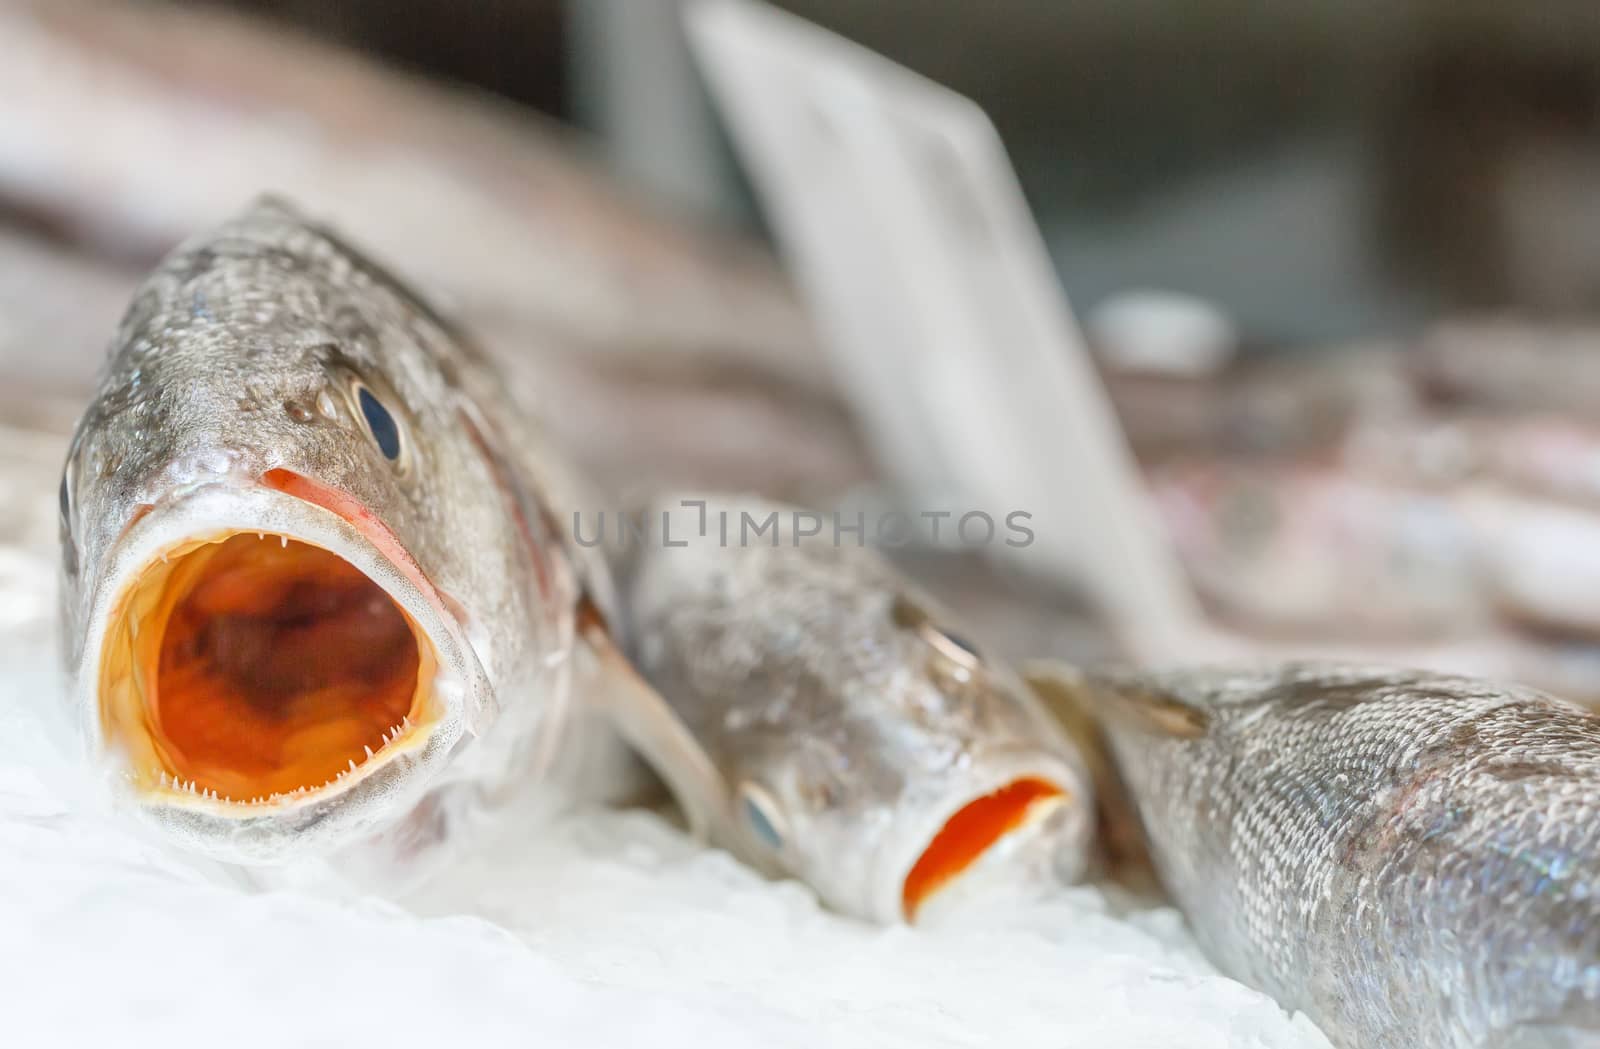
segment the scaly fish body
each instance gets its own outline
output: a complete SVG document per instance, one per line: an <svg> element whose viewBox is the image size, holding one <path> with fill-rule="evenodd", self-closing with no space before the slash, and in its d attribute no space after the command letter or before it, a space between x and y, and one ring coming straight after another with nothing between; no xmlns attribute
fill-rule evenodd
<svg viewBox="0 0 1600 1049"><path fill-rule="evenodd" d="M1096 716L1145 832L1155 867L1211 957L1227 972L1314 1018L1338 1045L1366 1049L1396 1047L1559 1046L1600 1044L1600 719L1536 692L1429 674L1303 663L1263 671L1210 670L1080 679L1066 688Z"/></svg>
<svg viewBox="0 0 1600 1049"><path fill-rule="evenodd" d="M111 764L116 791L184 843L231 861L272 861L312 847L328 848L392 826L434 789L429 814L443 819L441 787L456 780L487 791L533 769L560 724L577 608L586 592L606 601L605 569L560 534L552 508L574 498L550 450L507 400L503 385L460 335L375 264L283 205L265 201L234 221L177 249L140 288L122 323L95 399L79 423L62 479L63 625L74 699L95 760Z"/></svg>
<svg viewBox="0 0 1600 1049"><path fill-rule="evenodd" d="M639 548L627 593L641 672L659 689L707 757L722 794L701 800L712 835L751 864L806 881L832 907L873 921L909 920L932 894L990 856L1032 873L1082 868L1090 830L1090 791L1076 754L1049 723L1015 675L956 632L954 620L903 580L873 551L823 537L801 544L784 535L721 543L720 511L737 537L743 512L759 523L774 512L785 520L793 509L755 500L707 498L709 523L700 533L697 509L663 498L645 518L664 530Z"/></svg>

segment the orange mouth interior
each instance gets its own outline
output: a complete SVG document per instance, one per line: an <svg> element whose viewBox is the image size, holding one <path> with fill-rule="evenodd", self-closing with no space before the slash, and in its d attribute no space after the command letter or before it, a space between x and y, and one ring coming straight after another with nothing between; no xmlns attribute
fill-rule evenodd
<svg viewBox="0 0 1600 1049"><path fill-rule="evenodd" d="M135 778L146 788L173 787L244 804L321 788L355 771L421 723L436 660L430 642L386 592L351 564L327 550L270 534L245 533L191 545L148 568L117 614L102 667L102 713L108 737L122 742L133 757Z"/></svg>
<svg viewBox="0 0 1600 1049"><path fill-rule="evenodd" d="M1063 796L1064 791L1050 782L1035 778L1023 778L968 803L947 821L907 875L902 890L903 913L908 921L914 920L917 911L928 898L964 871L1000 839L1025 823L1036 804Z"/></svg>

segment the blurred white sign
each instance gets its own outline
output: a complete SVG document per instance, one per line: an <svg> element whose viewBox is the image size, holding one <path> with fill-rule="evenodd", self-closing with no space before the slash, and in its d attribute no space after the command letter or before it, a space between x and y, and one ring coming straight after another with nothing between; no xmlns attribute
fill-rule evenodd
<svg viewBox="0 0 1600 1049"><path fill-rule="evenodd" d="M1118 424L1059 289L1042 240L992 122L973 102L808 22L748 0L702 0L688 7L690 38L779 237L784 255L819 323L838 375L878 454L912 505L934 507L963 503L995 512L1029 511L1037 539L1025 549L989 548L1024 560L1026 569L1091 587L1136 659L1164 663L1204 653L1204 628L1195 600L1151 511Z"/></svg>

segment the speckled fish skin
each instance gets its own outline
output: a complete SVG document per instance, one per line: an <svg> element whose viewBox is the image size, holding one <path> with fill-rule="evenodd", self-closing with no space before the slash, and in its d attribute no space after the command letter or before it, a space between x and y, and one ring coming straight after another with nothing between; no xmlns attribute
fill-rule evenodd
<svg viewBox="0 0 1600 1049"><path fill-rule="evenodd" d="M1140 815L1158 874L1221 969L1317 1021L1337 1045L1354 1049L1600 1045L1600 719L1539 693L1462 678L1341 665L1294 664L1263 671L1206 670L1087 679L1086 695L1106 730L1115 762ZM1194 732L1173 732L1144 714L1191 716Z"/></svg>
<svg viewBox="0 0 1600 1049"><path fill-rule="evenodd" d="M966 803L1028 776L1044 779L1065 791L1058 805L1045 808L1005 861L1023 882L1076 876L1086 862L1093 800L1077 754L1010 670L985 658L966 666L946 656L948 638L969 652L983 652L957 634L959 621L908 584L877 552L823 535L796 544L787 533L720 545L716 513L727 512L736 537L741 511L758 521L775 510L785 522L793 508L750 498L700 495L709 506L707 535L698 534L698 510L683 510L680 498L664 497L648 512L656 527L670 513L668 530L632 553L636 563L623 585L641 671L668 701L715 765L729 793L725 810L711 815L713 837L759 868L800 878L836 910L877 922L903 921L901 890L910 868L951 815ZM909 624L897 605L927 618ZM746 791L753 788L759 812L752 812Z"/></svg>
<svg viewBox="0 0 1600 1049"><path fill-rule="evenodd" d="M117 333L94 400L78 424L63 476L61 621L77 710L96 760L109 760L96 711L98 659L114 594L193 519L298 536L308 528L347 559L363 551L377 567L367 570L425 630L437 647L447 710L424 743L347 784L299 805L229 813L182 796L136 797L137 808L187 845L232 861L269 862L312 847L330 847L390 826L419 803L425 790L459 780L485 787L523 770L529 741L542 725L557 723L564 694L551 666L570 645L574 608L584 587L604 589L603 568L547 525L544 502L572 498L552 451L506 399L504 385L459 333L373 262L281 201L266 199L227 224L178 248L141 286ZM284 469L351 498L398 543L409 566L395 564L325 510L266 490L262 477ZM352 376L381 393L406 433L408 466L398 470L375 446L344 390ZM148 535L141 556L126 549Z"/></svg>

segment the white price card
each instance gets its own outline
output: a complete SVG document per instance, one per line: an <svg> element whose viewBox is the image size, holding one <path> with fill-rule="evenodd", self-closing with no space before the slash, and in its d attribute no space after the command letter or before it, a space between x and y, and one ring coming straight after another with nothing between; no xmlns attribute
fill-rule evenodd
<svg viewBox="0 0 1600 1049"><path fill-rule="evenodd" d="M909 503L947 507L955 499L998 514L1026 511L1035 539L1023 548L995 542L987 549L1022 560L1029 570L1090 588L1136 660L1167 662L1197 657L1210 649L1197 603L1152 512L1120 428L1060 289L1041 237L993 124L974 102L815 25L752 0L702 0L687 7L689 38L779 239L781 250L819 324L832 364L880 459Z"/></svg>

